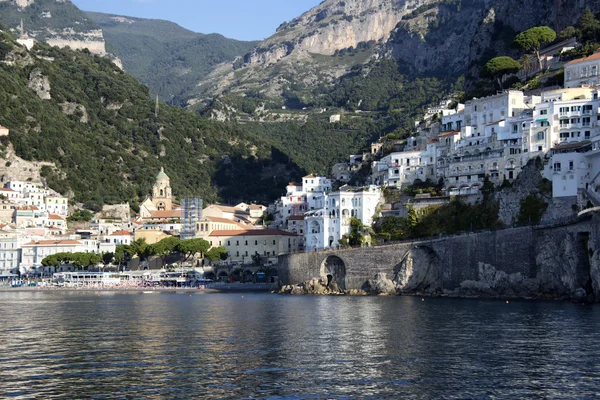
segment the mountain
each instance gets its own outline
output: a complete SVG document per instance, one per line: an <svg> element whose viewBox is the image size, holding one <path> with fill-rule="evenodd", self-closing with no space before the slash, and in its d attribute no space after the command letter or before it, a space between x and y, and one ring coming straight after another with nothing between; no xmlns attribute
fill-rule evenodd
<svg viewBox="0 0 600 400"><path fill-rule="evenodd" d="M274 35L262 42L240 60L220 66L206 79L199 82L190 94L192 104L224 94L238 93L243 96L257 92L271 100L286 99L286 93L292 90L311 103L324 91L335 86L349 74L361 70L363 75L369 74L381 59L390 58L397 62L402 73L408 76L435 77L455 81L461 75L476 77L480 66L493 56L499 54L519 54L510 46L516 33L538 25L547 25L559 31L575 23L586 6L597 12L600 8L600 1L570 2L557 0L325 0L321 4L290 22L282 24Z"/></svg>
<svg viewBox="0 0 600 400"><path fill-rule="evenodd" d="M213 70L216 65L231 61L251 50L258 43L233 40L218 34L201 34L190 31L168 21L128 17L92 12L85 13L102 28L110 50L118 55L123 62L125 70L145 84L164 101L178 101L180 93L186 91Z"/></svg>
<svg viewBox="0 0 600 400"><path fill-rule="evenodd" d="M10 128L10 136L0 138L0 154L5 161L0 167L1 180L16 178L36 180L40 177L52 188L93 209L101 205L130 201L135 204L149 193L156 172L163 166L171 178L174 192L178 197L197 195L208 201L269 200L280 194L288 182L298 178L302 171L271 146L234 126L204 119L182 108L162 105L156 108L147 88L113 64L109 59L83 51L52 47L40 42L30 51L15 42L15 37L0 25L0 124Z"/></svg>
<svg viewBox="0 0 600 400"><path fill-rule="evenodd" d="M20 34L20 26L22 20L26 34L39 41L44 41L53 46L63 47L68 46L75 49L81 49L86 48L95 54L105 54L105 44L101 27L68 0L0 0L0 21L14 33Z"/></svg>

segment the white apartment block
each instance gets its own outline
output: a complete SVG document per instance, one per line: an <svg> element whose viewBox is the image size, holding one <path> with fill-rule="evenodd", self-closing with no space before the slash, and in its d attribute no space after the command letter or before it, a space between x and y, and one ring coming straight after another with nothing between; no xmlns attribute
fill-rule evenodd
<svg viewBox="0 0 600 400"><path fill-rule="evenodd" d="M51 197L45 197L45 210L49 213L57 214L63 216L67 216L68 212L68 199L64 197L53 196Z"/></svg>
<svg viewBox="0 0 600 400"><path fill-rule="evenodd" d="M588 57L571 61L565 65L565 82L564 87L567 88L592 87L598 85L600 82L598 76L600 68L600 52L596 52Z"/></svg>
<svg viewBox="0 0 600 400"><path fill-rule="evenodd" d="M98 246L96 240L87 239L85 240L48 240L32 241L22 245L22 261L20 267L22 273L31 270L37 270L41 272L50 273L56 272L53 267L43 267L41 263L45 257L59 253L75 253L79 252L88 253L94 253L98 252Z"/></svg>
<svg viewBox="0 0 600 400"><path fill-rule="evenodd" d="M345 235L350 234L350 217L358 218L365 226L372 226L373 218L378 212L377 207L382 200L382 194L380 188L373 186L363 189L355 189L345 186L336 192L325 195L324 208L310 211L305 214L304 226L305 238L304 243L307 251L329 248L336 248L339 244L339 240Z"/></svg>
<svg viewBox="0 0 600 400"><path fill-rule="evenodd" d="M20 261L21 254L20 241L17 232L8 232L0 231L0 271L10 273L17 273Z"/></svg>

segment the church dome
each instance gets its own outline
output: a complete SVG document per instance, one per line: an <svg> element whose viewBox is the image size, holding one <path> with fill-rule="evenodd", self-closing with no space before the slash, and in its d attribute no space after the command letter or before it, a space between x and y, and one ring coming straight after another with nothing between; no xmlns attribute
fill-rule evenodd
<svg viewBox="0 0 600 400"><path fill-rule="evenodd" d="M161 169L159 173L158 173L156 177L156 181L169 181L170 179L166 174L163 167L161 167Z"/></svg>

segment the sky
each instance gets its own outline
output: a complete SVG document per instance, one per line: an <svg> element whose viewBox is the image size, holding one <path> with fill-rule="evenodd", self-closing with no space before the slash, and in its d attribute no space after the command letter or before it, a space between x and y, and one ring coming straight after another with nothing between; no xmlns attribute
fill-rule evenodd
<svg viewBox="0 0 600 400"><path fill-rule="evenodd" d="M227 37L240 40L262 40L272 35L280 24L299 16L304 12L319 4L323 0L71 0L75 5L86 11L93 11L144 18L164 19L174 22L192 31L203 33L219 33Z"/></svg>

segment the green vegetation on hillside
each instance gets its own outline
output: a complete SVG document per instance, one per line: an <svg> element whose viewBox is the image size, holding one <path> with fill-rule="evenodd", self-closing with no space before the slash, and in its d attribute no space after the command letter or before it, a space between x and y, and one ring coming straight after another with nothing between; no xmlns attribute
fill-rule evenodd
<svg viewBox="0 0 600 400"><path fill-rule="evenodd" d="M206 35L193 32L167 21L118 16L92 12L88 12L89 17L97 22L102 27L107 44L116 52L123 62L126 71L148 86L154 95L158 94L161 99L179 105L185 105L186 96L180 96L181 93L195 86L197 82L205 78L217 64L234 60L238 56L242 56L255 46L257 42L246 42L229 39L217 34Z"/></svg>
<svg viewBox="0 0 600 400"><path fill-rule="evenodd" d="M37 40L44 40L51 35L49 30L60 32L68 28L76 32L86 32L92 30L99 29L99 25L89 18L79 9L69 1L43 0L38 0L22 9L13 2L0 2L0 19L8 28L15 29L19 26L22 18L26 32L35 34ZM45 13L50 13L50 17L44 17Z"/></svg>
<svg viewBox="0 0 600 400"><path fill-rule="evenodd" d="M288 181L296 178L303 172L293 165L283 165L271 160L271 147L255 137L250 137L237 127L207 120L180 108L161 105L157 117L153 101L147 89L106 59L82 51L62 50L38 43L31 55L18 45L12 52L18 60L16 66L0 64L0 123L11 129L10 140L19 156L27 160L55 161L58 169L44 168L42 172L51 188L66 194L72 193L75 201L85 203L88 208L97 209L100 204L130 201L134 204L149 194L156 173L162 165L170 176L175 195L179 197L197 195L209 202L222 198L223 190L227 190L227 200L269 200L268 195L275 188L283 189ZM50 82L52 100L42 100L27 86L31 74L39 73ZM64 115L60 104L75 103L84 107L89 122L80 122L84 113L80 107L73 115ZM3 34L0 38L3 58L14 45L9 35ZM228 172L227 182L217 179L223 170ZM245 174L250 169L259 173L250 179ZM282 171L274 181L272 170ZM213 186L214 182L221 183L220 187ZM261 178L260 172L269 171Z"/></svg>

